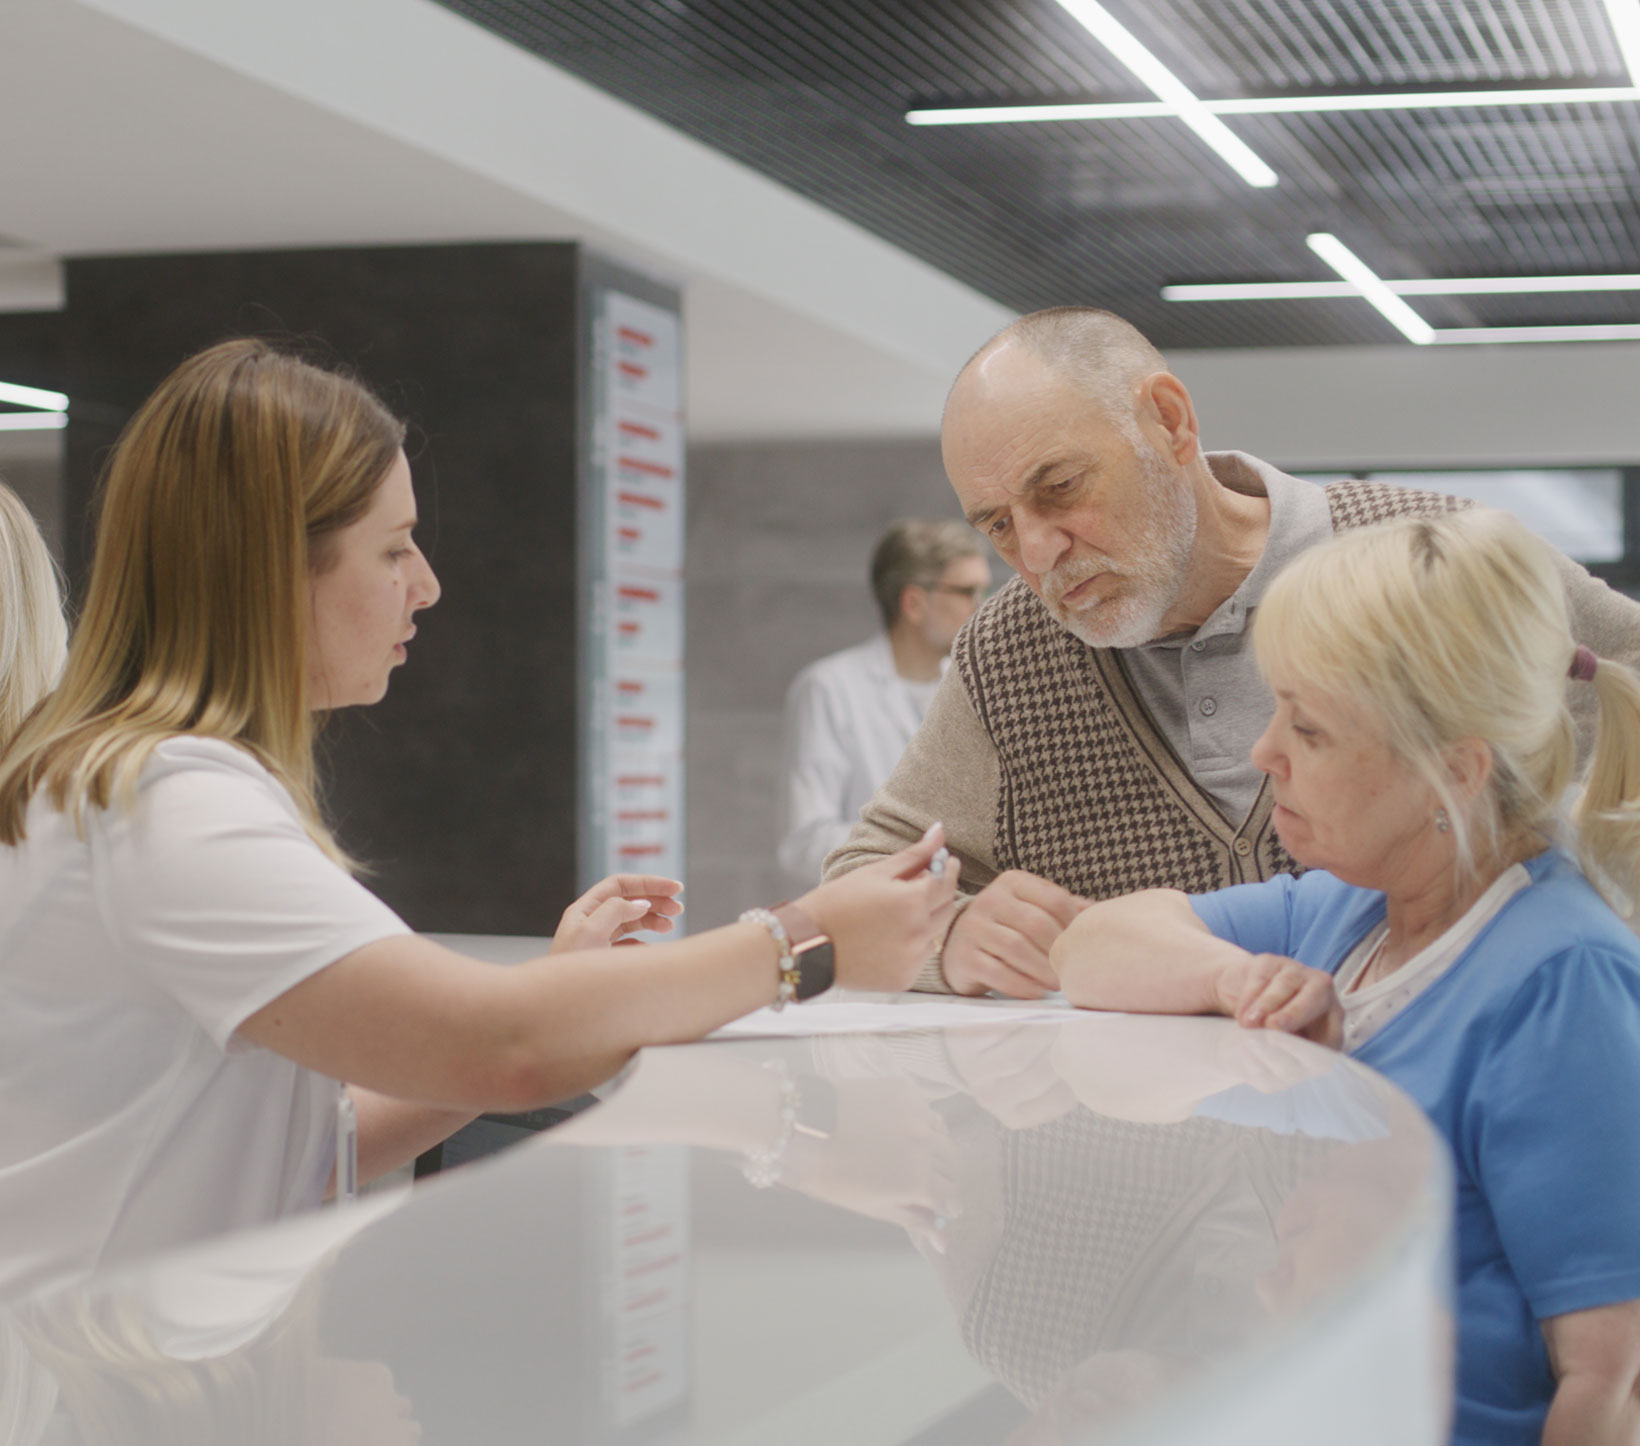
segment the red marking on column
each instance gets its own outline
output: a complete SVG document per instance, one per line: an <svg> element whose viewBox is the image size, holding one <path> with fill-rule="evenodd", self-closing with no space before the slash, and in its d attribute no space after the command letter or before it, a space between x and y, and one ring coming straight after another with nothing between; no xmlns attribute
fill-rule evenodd
<svg viewBox="0 0 1640 1446"><path fill-rule="evenodd" d="M649 497L642 494L622 491L617 493L617 499L620 503L658 510L664 510L668 504L662 499Z"/></svg>
<svg viewBox="0 0 1640 1446"><path fill-rule="evenodd" d="M661 599L659 592L654 589L640 587L633 585L622 585L617 588L617 595L622 598L637 601L657 602Z"/></svg>
<svg viewBox="0 0 1640 1446"><path fill-rule="evenodd" d="M623 469L662 478L669 479L676 475L675 469L664 465L626 456L618 456L617 465Z"/></svg>
<svg viewBox="0 0 1640 1446"><path fill-rule="evenodd" d="M658 441L660 437L660 433L658 429L631 420L622 420L617 423L618 430L624 435L635 436Z"/></svg>
<svg viewBox="0 0 1640 1446"><path fill-rule="evenodd" d="M617 334L620 338L642 346L650 346L654 344L654 339L652 335L624 325L617 328Z"/></svg>
<svg viewBox="0 0 1640 1446"><path fill-rule="evenodd" d="M648 369L639 365L623 360L617 364L617 369L622 375L637 380L642 380L649 375Z"/></svg>

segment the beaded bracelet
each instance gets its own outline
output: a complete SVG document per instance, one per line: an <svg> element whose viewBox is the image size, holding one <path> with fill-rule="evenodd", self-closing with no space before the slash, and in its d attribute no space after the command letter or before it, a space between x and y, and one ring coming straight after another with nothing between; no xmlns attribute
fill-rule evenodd
<svg viewBox="0 0 1640 1446"><path fill-rule="evenodd" d="M778 1012L796 998L799 976L796 962L785 927L773 912L764 908L751 908L739 915L739 923L751 922L760 924L769 932L779 951L779 984L776 997L770 1007Z"/></svg>

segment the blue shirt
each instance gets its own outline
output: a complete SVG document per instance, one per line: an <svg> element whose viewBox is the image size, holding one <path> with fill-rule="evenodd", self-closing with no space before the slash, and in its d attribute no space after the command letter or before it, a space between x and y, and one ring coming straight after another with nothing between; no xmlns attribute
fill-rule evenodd
<svg viewBox="0 0 1640 1446"><path fill-rule="evenodd" d="M1551 850L1526 863L1533 882L1510 899L1448 970L1367 1041L1356 1055L1414 1097L1449 1143L1455 1165L1459 1335L1457 1443L1537 1442L1555 1385L1538 1319L1640 1297L1640 944L1566 856ZM1193 908L1212 933L1253 952L1273 952L1334 973L1357 942L1386 916L1384 896L1313 871L1192 898Z"/></svg>

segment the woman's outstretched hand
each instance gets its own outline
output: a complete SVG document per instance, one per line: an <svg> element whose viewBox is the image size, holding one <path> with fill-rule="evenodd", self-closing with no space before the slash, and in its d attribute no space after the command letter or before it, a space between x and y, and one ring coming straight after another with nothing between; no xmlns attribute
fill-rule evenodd
<svg viewBox="0 0 1640 1446"><path fill-rule="evenodd" d="M1343 1016L1331 975L1275 954L1251 955L1225 968L1216 982L1220 1010L1247 1028L1269 1028L1295 1034L1332 1048L1340 1048L1343 1035Z"/></svg>
<svg viewBox="0 0 1640 1446"><path fill-rule="evenodd" d="M946 934L954 915L958 862L943 852L943 827L935 823L916 844L813 889L796 901L833 940L837 984L854 989L898 991L908 988ZM937 871L930 872L938 854L941 861Z"/></svg>
<svg viewBox="0 0 1640 1446"><path fill-rule="evenodd" d="M683 912L683 906L676 896L683 890L682 882L659 876L620 874L604 878L567 908L553 937L550 953L557 953L606 947L623 941L637 943L626 937L643 931L666 933L672 929L672 919Z"/></svg>

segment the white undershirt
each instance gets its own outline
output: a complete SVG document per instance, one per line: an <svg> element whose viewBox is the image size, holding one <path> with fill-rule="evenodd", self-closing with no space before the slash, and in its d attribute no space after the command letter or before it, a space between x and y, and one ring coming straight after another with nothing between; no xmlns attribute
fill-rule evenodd
<svg viewBox="0 0 1640 1446"><path fill-rule="evenodd" d="M1335 975L1335 986L1344 1010L1344 1052L1354 1053L1451 967L1477 936L1513 896L1532 882L1524 865L1517 863L1504 871L1459 920L1390 975L1356 991L1352 986L1371 960L1388 931L1387 919L1367 932L1346 957Z"/></svg>

